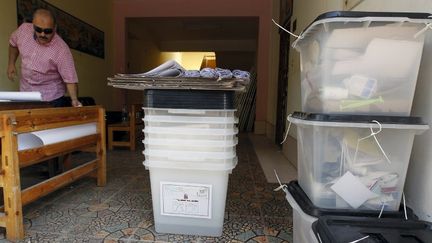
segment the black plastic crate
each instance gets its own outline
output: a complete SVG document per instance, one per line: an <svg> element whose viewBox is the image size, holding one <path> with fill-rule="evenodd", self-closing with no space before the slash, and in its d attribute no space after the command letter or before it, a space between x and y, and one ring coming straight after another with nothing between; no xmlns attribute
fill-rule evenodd
<svg viewBox="0 0 432 243"><path fill-rule="evenodd" d="M408 243L428 243L432 242L432 233L431 224L426 222L414 220L407 220L391 218L387 218L381 219L369 217L354 217L332 216L323 216L313 223L312 228L319 242L324 243L342 243L351 242L362 239L360 243L395 243L399 242Z"/></svg>
<svg viewBox="0 0 432 243"><path fill-rule="evenodd" d="M144 101L144 107L151 108L162 108L185 109L235 109L234 105L235 93L234 91L208 90L196 90L156 89L145 90Z"/></svg>

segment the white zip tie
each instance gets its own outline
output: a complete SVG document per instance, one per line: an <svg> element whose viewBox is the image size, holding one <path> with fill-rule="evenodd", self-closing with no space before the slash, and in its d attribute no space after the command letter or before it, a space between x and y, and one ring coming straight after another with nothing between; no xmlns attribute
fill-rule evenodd
<svg viewBox="0 0 432 243"><path fill-rule="evenodd" d="M383 154L388 162L389 162L390 165L391 163L391 162L381 145L378 140L376 136L374 135L377 135L380 131L381 133L382 128L381 124L378 121L374 120L372 121L376 123L379 125L379 132L375 133L373 135L373 137L380 149ZM372 133L373 133L373 131L372 126L370 129Z"/></svg>
<svg viewBox="0 0 432 243"><path fill-rule="evenodd" d="M318 238L319 242L320 243L322 243L322 241L319 233L317 233Z"/></svg>
<svg viewBox="0 0 432 243"><path fill-rule="evenodd" d="M304 37L295 34L289 31L280 25L273 19L272 18L273 23L280 28L291 35L292 36L298 39L302 39Z"/></svg>
<svg viewBox="0 0 432 243"><path fill-rule="evenodd" d="M380 212L378 216L378 218L382 218L381 217L384 210L385 204L383 201L382 206Z"/></svg>
<svg viewBox="0 0 432 243"><path fill-rule="evenodd" d="M374 120L371 122L377 123L379 127L379 129L377 132L373 131L372 125L370 128L371 132L371 134L365 137L358 139L355 153L353 163L355 163L357 156L358 152L359 144L361 141L370 137L373 137L376 143L389 164L391 164L391 162L381 145L376 137L376 135L380 133L382 130L382 126L378 121Z"/></svg>
<svg viewBox="0 0 432 243"><path fill-rule="evenodd" d="M356 243L366 239L369 238L369 235L368 235L364 237L357 240L355 240L347 243Z"/></svg>
<svg viewBox="0 0 432 243"><path fill-rule="evenodd" d="M432 29L432 23L428 23L424 28L419 31L414 35L414 39L417 39L417 37L425 32L429 29Z"/></svg>
<svg viewBox="0 0 432 243"><path fill-rule="evenodd" d="M404 192L402 191L403 204L404 212L405 220L408 220L407 213L406 204Z"/></svg>
<svg viewBox="0 0 432 243"><path fill-rule="evenodd" d="M287 186L284 184L282 184L275 169L274 168L274 172L277 180L280 186L274 189L274 191L278 191L282 189L285 189Z"/></svg>
<svg viewBox="0 0 432 243"><path fill-rule="evenodd" d="M290 114L287 116L287 120L290 122L289 123L289 124L283 140L280 144L283 144L286 140L288 136L291 125L291 121L289 121L288 119L288 118L292 116L292 114Z"/></svg>

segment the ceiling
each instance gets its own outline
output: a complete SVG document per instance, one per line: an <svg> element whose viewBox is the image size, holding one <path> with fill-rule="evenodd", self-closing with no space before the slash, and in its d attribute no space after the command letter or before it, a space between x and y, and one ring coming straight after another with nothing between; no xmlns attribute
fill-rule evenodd
<svg viewBox="0 0 432 243"><path fill-rule="evenodd" d="M163 51L256 51L258 31L258 18L254 17L169 17L165 18L128 18L127 21L128 38L136 40L151 41L155 43Z"/></svg>

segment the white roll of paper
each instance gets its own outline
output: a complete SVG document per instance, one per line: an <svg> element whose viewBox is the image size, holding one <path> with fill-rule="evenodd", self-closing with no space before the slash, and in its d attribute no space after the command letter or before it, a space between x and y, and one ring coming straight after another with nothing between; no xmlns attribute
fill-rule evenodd
<svg viewBox="0 0 432 243"><path fill-rule="evenodd" d="M39 92L6 92L2 91L4 92L0 92L0 100L13 101L42 101L41 93Z"/></svg>

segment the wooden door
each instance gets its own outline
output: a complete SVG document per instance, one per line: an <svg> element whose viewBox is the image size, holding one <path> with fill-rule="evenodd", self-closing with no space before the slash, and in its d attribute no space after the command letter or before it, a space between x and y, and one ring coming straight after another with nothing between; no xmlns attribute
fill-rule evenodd
<svg viewBox="0 0 432 243"><path fill-rule="evenodd" d="M281 142L283 141L286 124L286 114L288 86L289 59L290 43L290 35L286 32L280 29L279 31L280 39L280 47L278 75L278 89L277 106L276 113L277 111L276 124L275 139L275 143L281 146ZM291 25L292 7L292 0L281 0L280 7L280 15L281 25L285 28L289 30Z"/></svg>

